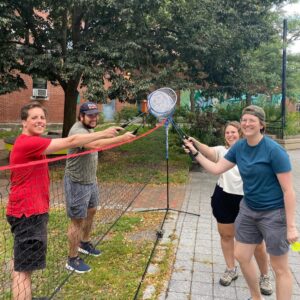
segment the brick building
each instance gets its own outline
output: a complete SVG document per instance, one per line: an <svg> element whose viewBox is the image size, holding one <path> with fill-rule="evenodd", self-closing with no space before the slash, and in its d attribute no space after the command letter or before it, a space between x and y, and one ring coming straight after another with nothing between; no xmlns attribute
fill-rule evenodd
<svg viewBox="0 0 300 300"><path fill-rule="evenodd" d="M27 75L22 75L22 76L28 89L24 89L14 92L8 94L0 95L0 124L20 124L20 110L23 105L33 100L38 100L48 109L48 117L47 119L48 123L63 123L64 95L63 89L59 86L54 86L49 82L45 82L45 87L47 96L43 98L32 96L35 94L33 81L31 77ZM106 120L112 119L114 112L119 111L125 106L129 104L119 102L119 101L114 100L109 103L104 105L99 104L99 110L103 112ZM80 95L78 99L78 106L86 100L83 97L83 91L80 91ZM106 88L109 88L110 82L106 81L104 84Z"/></svg>

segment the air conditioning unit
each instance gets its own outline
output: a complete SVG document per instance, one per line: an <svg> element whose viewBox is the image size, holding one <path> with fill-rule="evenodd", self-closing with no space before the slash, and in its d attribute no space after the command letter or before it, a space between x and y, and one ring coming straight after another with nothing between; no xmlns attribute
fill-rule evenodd
<svg viewBox="0 0 300 300"><path fill-rule="evenodd" d="M47 98L47 89L33 89L33 97L38 98Z"/></svg>

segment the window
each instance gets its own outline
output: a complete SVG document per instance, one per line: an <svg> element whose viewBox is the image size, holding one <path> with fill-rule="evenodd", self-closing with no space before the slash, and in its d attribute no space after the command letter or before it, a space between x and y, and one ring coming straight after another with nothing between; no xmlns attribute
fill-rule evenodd
<svg viewBox="0 0 300 300"><path fill-rule="evenodd" d="M44 99L44 100L48 99L47 84L47 80L43 78L38 77L34 77L33 80L33 84L32 99L40 99L38 100Z"/></svg>

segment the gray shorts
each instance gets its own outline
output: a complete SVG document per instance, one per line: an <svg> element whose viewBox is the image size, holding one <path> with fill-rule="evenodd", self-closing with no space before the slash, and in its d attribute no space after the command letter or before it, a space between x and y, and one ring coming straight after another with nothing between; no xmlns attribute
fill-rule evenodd
<svg viewBox="0 0 300 300"><path fill-rule="evenodd" d="M270 255L278 256L283 255L289 251L289 244L287 240L287 230L285 210L284 208L264 211L254 211L248 207L243 199L240 203L240 210L235 222L235 237L237 241L247 244L260 244L264 240L265 240L267 251Z"/></svg>
<svg viewBox="0 0 300 300"><path fill-rule="evenodd" d="M87 216L87 209L97 207L99 203L99 191L97 183L87 184L82 184L77 182L73 182L68 176L64 176L64 183L66 203L67 213L68 217L77 219L86 218Z"/></svg>

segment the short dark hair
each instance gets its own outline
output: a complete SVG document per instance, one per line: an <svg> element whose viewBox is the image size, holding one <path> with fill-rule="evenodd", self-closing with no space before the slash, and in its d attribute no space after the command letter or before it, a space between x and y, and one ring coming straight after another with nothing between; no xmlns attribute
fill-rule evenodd
<svg viewBox="0 0 300 300"><path fill-rule="evenodd" d="M47 116L47 111L45 107L41 105L38 101L34 101L24 105L21 109L21 114L20 112L21 120L27 120L28 116L28 112L30 109L37 108L41 108L44 112L45 116Z"/></svg>

